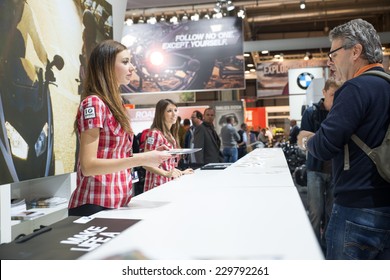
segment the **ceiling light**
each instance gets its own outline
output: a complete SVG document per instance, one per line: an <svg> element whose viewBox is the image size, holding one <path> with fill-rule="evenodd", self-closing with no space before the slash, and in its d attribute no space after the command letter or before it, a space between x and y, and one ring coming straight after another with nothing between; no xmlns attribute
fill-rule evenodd
<svg viewBox="0 0 390 280"><path fill-rule="evenodd" d="M144 16L140 16L140 19L139 17L138 23L141 23L139 24L144 23L145 23L145 21L143 17Z"/></svg>
<svg viewBox="0 0 390 280"><path fill-rule="evenodd" d="M305 0L301 0L300 3L300 9L302 9L302 10L306 8Z"/></svg>
<svg viewBox="0 0 390 280"><path fill-rule="evenodd" d="M152 24L156 24L157 23L157 19L156 19L155 15L152 15L147 21L147 23Z"/></svg>
<svg viewBox="0 0 390 280"><path fill-rule="evenodd" d="M194 21L198 21L201 17L201 13L203 19L209 19L211 18L218 19L222 18L226 16L236 16L243 19L246 17L244 8L238 8L233 4L233 0L217 0L214 6L213 11L209 12L207 9L204 15L202 11L200 14L198 10L194 10L194 5L192 10L195 14L188 14L186 11L182 10L183 14L179 17L176 12L170 19L163 13L159 15L155 16L154 14L150 16L148 15L145 16L145 9L143 15L139 16L137 23L145 23L154 24L158 22L164 22L168 21L172 24L177 24L181 21L186 22L189 20ZM129 19L126 25L132 24Z"/></svg>
<svg viewBox="0 0 390 280"><path fill-rule="evenodd" d="M170 23L175 24L179 23L178 22L178 16L177 18L176 14L170 18Z"/></svg>
<svg viewBox="0 0 390 280"><path fill-rule="evenodd" d="M219 13L221 10L222 6L221 2L217 1L217 2L214 7L214 11L217 13Z"/></svg>
<svg viewBox="0 0 390 280"><path fill-rule="evenodd" d="M237 13L237 16L243 19L245 18L245 10L244 9L240 9Z"/></svg>
<svg viewBox="0 0 390 280"><path fill-rule="evenodd" d="M210 19L210 16L209 11L208 9L203 17L205 19Z"/></svg>
<svg viewBox="0 0 390 280"><path fill-rule="evenodd" d="M231 11L235 9L235 7L232 2L233 1L228 1L226 5L226 7L227 11Z"/></svg>
<svg viewBox="0 0 390 280"><path fill-rule="evenodd" d="M194 21L198 21L200 18L200 16L197 10L194 15L191 16L191 20Z"/></svg>
<svg viewBox="0 0 390 280"><path fill-rule="evenodd" d="M186 21L188 21L189 18L187 13L186 11L181 19L183 22Z"/></svg>
<svg viewBox="0 0 390 280"><path fill-rule="evenodd" d="M132 25L134 23L132 18L128 18L127 20L126 18L125 24L128 26Z"/></svg>
<svg viewBox="0 0 390 280"><path fill-rule="evenodd" d="M217 1L214 7L214 11L217 13L224 13L233 11L236 8L231 0L217 0Z"/></svg>
<svg viewBox="0 0 390 280"><path fill-rule="evenodd" d="M220 12L213 14L213 18L215 19L219 19L223 17L223 14Z"/></svg>

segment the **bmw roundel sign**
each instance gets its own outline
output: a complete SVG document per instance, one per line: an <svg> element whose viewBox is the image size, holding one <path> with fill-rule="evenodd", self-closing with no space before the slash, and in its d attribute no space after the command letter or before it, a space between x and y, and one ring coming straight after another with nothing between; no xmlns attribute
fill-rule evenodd
<svg viewBox="0 0 390 280"><path fill-rule="evenodd" d="M323 78L324 76L324 69L321 67L307 67L305 68L292 68L288 69L288 79L289 95L300 94L306 94L306 92L309 88L312 81L318 78Z"/></svg>
<svg viewBox="0 0 390 280"><path fill-rule="evenodd" d="M311 82L314 78L314 75L308 72L302 72L302 73L298 75L297 80L297 85L302 89L306 90L309 86Z"/></svg>

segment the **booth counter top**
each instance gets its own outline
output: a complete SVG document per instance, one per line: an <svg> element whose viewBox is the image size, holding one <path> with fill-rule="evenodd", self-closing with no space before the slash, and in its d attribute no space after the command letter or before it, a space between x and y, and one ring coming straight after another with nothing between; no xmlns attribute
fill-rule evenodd
<svg viewBox="0 0 390 280"><path fill-rule="evenodd" d="M84 255L80 259L120 259L132 258L134 251L149 259L179 259L183 260L200 259L290 259L311 260L324 258L315 236L298 192L294 185L282 150L278 148L254 150L224 170L197 170L192 174L181 177L133 198L128 207L117 210L104 211L97 213L92 217L107 218L114 218L142 219L138 223L124 231L111 241Z"/></svg>

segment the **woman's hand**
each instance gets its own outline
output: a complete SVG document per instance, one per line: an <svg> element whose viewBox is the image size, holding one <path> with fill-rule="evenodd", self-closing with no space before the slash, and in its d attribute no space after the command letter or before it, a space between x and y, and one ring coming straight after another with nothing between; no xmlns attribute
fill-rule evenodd
<svg viewBox="0 0 390 280"><path fill-rule="evenodd" d="M164 144L165 145L163 145L156 147L156 150L159 151L165 151L170 150L170 148Z"/></svg>
<svg viewBox="0 0 390 280"><path fill-rule="evenodd" d="M154 151L149 151L142 153L145 157L145 159L142 165L151 167L158 168L161 166L162 162L167 160L171 158L173 156L171 155L165 151L152 150Z"/></svg>
<svg viewBox="0 0 390 280"><path fill-rule="evenodd" d="M167 171L167 176L165 177L176 178L177 178L183 175L185 175L194 173L193 169L191 168L186 169L183 171L182 171L178 169L175 168L169 171Z"/></svg>
<svg viewBox="0 0 390 280"><path fill-rule="evenodd" d="M167 176L165 177L173 178L177 178L183 175L183 172L176 168L173 169L169 171L167 171Z"/></svg>
<svg viewBox="0 0 390 280"><path fill-rule="evenodd" d="M182 172L183 175L192 174L194 173L194 170L192 168L188 168L183 171Z"/></svg>

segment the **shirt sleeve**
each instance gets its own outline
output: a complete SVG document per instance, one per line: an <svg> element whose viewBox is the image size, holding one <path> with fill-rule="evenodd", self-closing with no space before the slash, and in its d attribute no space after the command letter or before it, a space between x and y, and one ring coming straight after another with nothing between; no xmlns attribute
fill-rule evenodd
<svg viewBox="0 0 390 280"><path fill-rule="evenodd" d="M314 112L313 111L313 107L308 107L304 112L302 117L301 124L301 130L309 131L314 132L314 124L312 120L312 116Z"/></svg>
<svg viewBox="0 0 390 280"><path fill-rule="evenodd" d="M79 125L80 131L85 131L89 129L96 128L102 128L106 117L106 106L102 100L95 96L90 96L83 100L80 105L79 112Z"/></svg>
<svg viewBox="0 0 390 280"><path fill-rule="evenodd" d="M146 136L145 147L148 150L156 150L156 148L162 145L163 145L163 139L161 135L158 131L154 130L150 130Z"/></svg>

